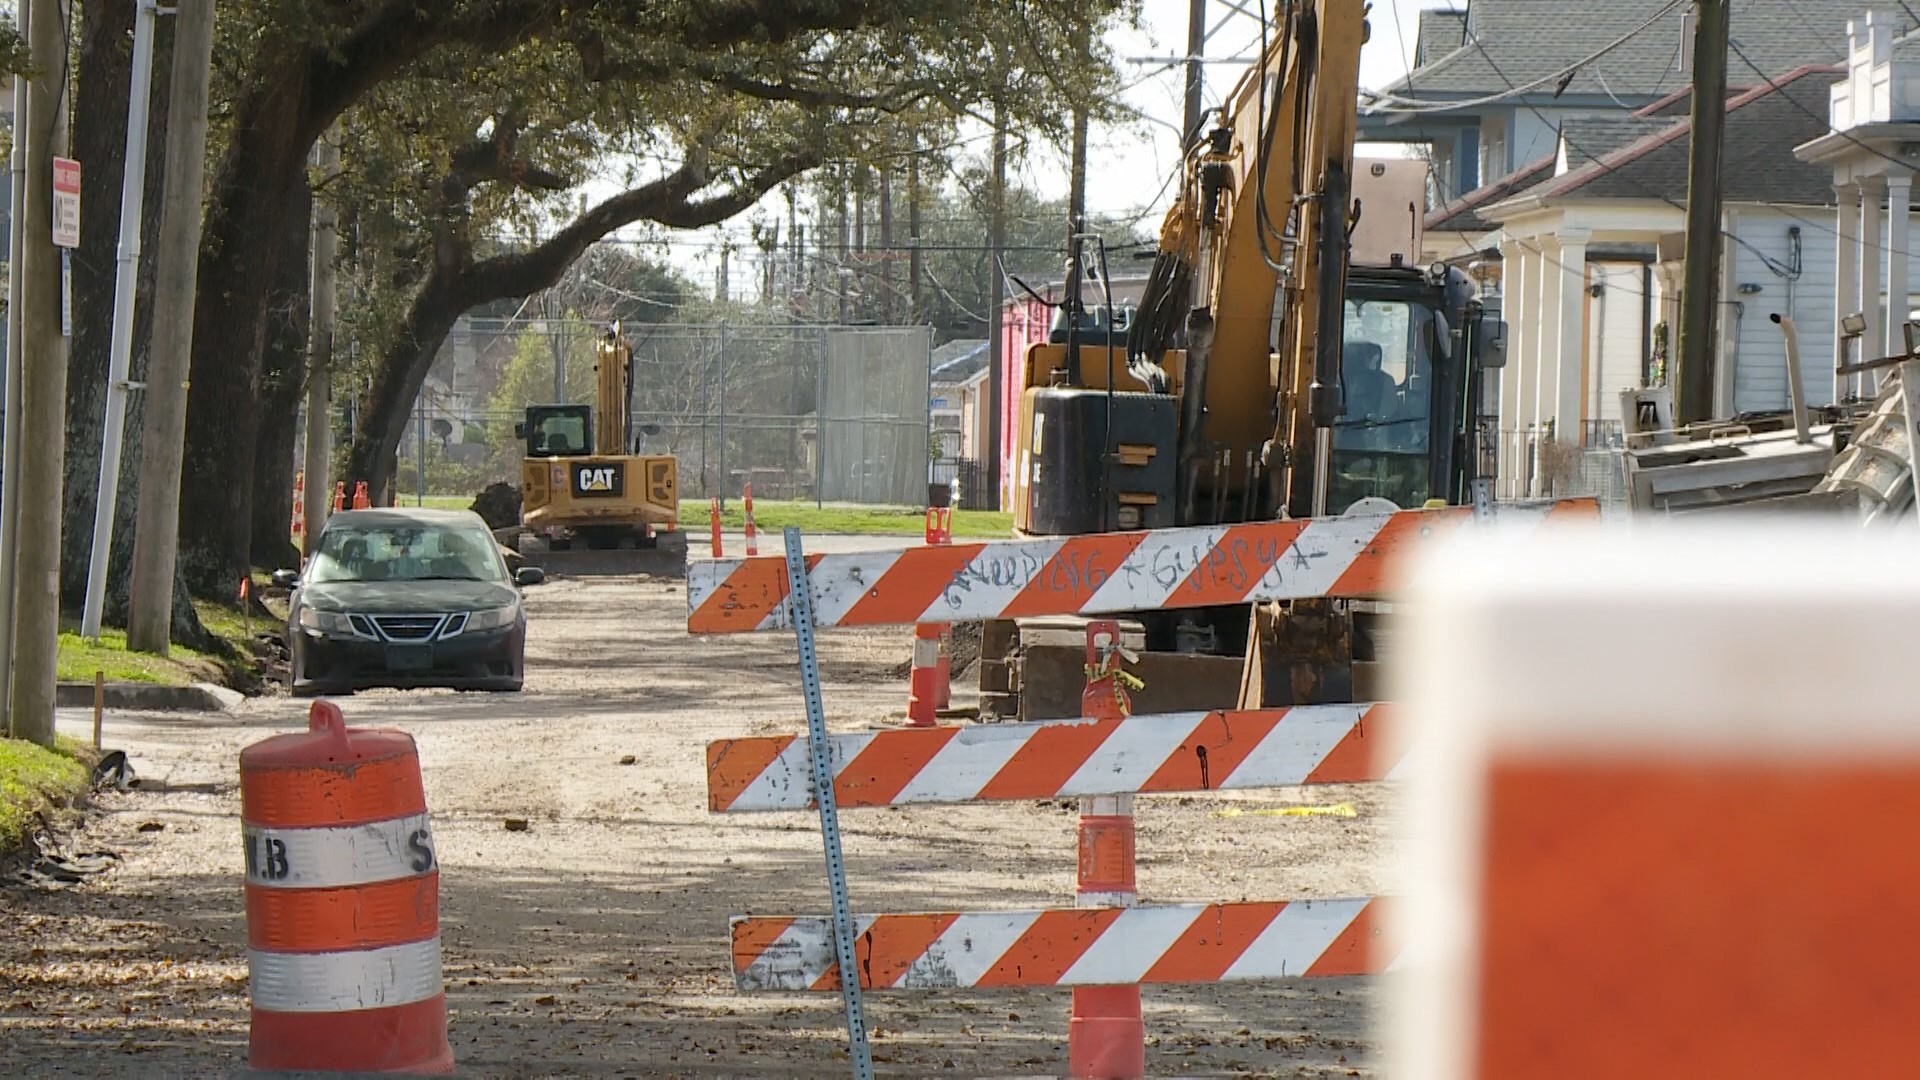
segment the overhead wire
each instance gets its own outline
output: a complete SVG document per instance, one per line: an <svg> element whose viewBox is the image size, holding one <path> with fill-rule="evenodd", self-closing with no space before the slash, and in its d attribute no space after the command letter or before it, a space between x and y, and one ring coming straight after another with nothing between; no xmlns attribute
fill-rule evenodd
<svg viewBox="0 0 1920 1080"><path fill-rule="evenodd" d="M1671 0L1643 21L1599 49L1559 70L1521 84L1516 84L1502 73L1501 78L1509 86L1506 91L1477 98L1458 101L1424 101L1383 91L1363 91L1375 100L1393 102L1393 107L1364 107L1364 112L1400 115L1414 115L1457 111L1508 101L1541 87L1575 75L1584 67L1609 54L1652 26L1672 11L1682 6L1685 0ZM1470 28L1467 32L1470 40L1479 41Z"/></svg>

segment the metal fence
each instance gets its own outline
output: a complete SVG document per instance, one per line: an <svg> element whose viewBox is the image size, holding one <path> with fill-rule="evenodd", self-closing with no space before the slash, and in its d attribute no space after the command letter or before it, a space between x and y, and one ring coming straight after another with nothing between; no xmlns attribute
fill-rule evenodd
<svg viewBox="0 0 1920 1080"><path fill-rule="evenodd" d="M1599 500L1604 516L1626 509L1628 498L1623 459L1623 438L1617 425L1592 428L1585 433L1594 441L1583 447L1561 444L1544 429L1500 430L1498 440L1498 471L1495 489L1499 496L1506 499L1591 497Z"/></svg>
<svg viewBox="0 0 1920 1080"><path fill-rule="evenodd" d="M930 474L929 374L933 336L929 327L629 324L624 332L633 349L632 420L643 453L672 453L678 460L682 498L738 497L749 481L757 498L923 506ZM594 345L606 328L575 320L475 320L458 327L443 347L416 418L431 429L427 475L429 492L447 486L470 491L490 480L517 480L522 452L512 430L527 404L594 401ZM411 490L412 432L402 453L401 490Z"/></svg>

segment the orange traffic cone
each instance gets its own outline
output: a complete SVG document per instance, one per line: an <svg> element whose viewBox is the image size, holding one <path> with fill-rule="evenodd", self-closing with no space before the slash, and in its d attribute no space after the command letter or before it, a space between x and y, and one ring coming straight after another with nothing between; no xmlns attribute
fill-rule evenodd
<svg viewBox="0 0 1920 1080"><path fill-rule="evenodd" d="M712 558L719 559L723 557L722 522L719 500L715 498L710 501L710 525Z"/></svg>
<svg viewBox="0 0 1920 1080"><path fill-rule="evenodd" d="M332 502L332 511L337 512L346 509L346 491L344 481L337 481Z"/></svg>
<svg viewBox="0 0 1920 1080"><path fill-rule="evenodd" d="M753 557L758 555L756 526L753 514L753 505L750 482L743 484L743 500L745 543L747 556Z"/></svg>
<svg viewBox="0 0 1920 1080"><path fill-rule="evenodd" d="M371 508L371 503L368 491L368 483L360 480L356 485L353 498L353 509L358 510Z"/></svg>

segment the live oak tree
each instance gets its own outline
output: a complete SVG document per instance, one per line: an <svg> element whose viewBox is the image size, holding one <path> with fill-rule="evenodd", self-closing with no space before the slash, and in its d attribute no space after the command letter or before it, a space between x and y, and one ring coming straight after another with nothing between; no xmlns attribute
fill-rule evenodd
<svg viewBox="0 0 1920 1080"><path fill-rule="evenodd" d="M484 60L463 49L445 49L408 76L375 92L348 115L348 175L366 182L365 191L342 190L349 216L369 227L367 293L387 292L400 303L370 305L393 316L385 325L368 325L366 408L345 469L377 490L387 481L410 404L454 320L473 306L546 289L597 239L636 222L686 229L723 221L749 208L776 185L825 162L868 159L943 136L991 95L1017 96L1025 105L1015 113L1036 125L1058 126L1057 70L1074 62L1061 45L1074 18L1103 16L1110 5L1041 19L1023 4L912 4L854 28L706 48L605 24L576 31L562 50L535 41ZM591 170L627 163L626 190L571 213L573 191ZM536 241L515 242L507 237L542 222L550 226ZM431 161L433 168L407 175L389 163ZM1082 62L1073 77L1090 82Z"/></svg>

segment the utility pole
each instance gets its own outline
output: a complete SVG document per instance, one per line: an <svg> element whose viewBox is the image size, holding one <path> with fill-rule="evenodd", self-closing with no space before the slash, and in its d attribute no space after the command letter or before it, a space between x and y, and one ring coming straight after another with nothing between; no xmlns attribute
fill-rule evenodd
<svg viewBox="0 0 1920 1080"><path fill-rule="evenodd" d="M427 423L427 410L428 388L424 381L416 397L416 506L424 506L424 499L426 491ZM607 418L598 418L605 422Z"/></svg>
<svg viewBox="0 0 1920 1080"><path fill-rule="evenodd" d="M921 228L922 223L921 210L922 200L918 140L909 159L907 187L909 240L911 247L909 255L909 321L917 325L923 321L922 280L924 276Z"/></svg>
<svg viewBox="0 0 1920 1080"><path fill-rule="evenodd" d="M9 275L4 384L4 437L0 439L0 534L0 708L10 711L16 586L15 557L20 500L18 494L23 345L22 295L23 237L26 232L24 202L26 179L26 141L20 137L27 115L27 78L18 75L13 81L13 131L10 162L9 266L16 269ZM30 24L31 0L19 0L15 15L21 28ZM10 731L10 723L0 723L0 731Z"/></svg>
<svg viewBox="0 0 1920 1080"><path fill-rule="evenodd" d="M893 269L893 233L892 170L884 166L879 173L878 218L882 318L887 325L894 325L896 320L896 288Z"/></svg>
<svg viewBox="0 0 1920 1080"><path fill-rule="evenodd" d="M38 0L30 14L27 45L37 71L28 85L26 115L15 131L26 139L27 153L23 218L16 224L22 236L22 391L15 417L21 429L18 487L24 503L40 510L20 517L13 556L17 573L10 713L13 735L46 746L53 745L58 621L58 578L60 541L67 341L62 332L62 262L53 243L53 158L66 147L65 18L68 0Z"/></svg>
<svg viewBox="0 0 1920 1080"><path fill-rule="evenodd" d="M993 118L992 161L993 175L990 198L988 289L989 394L988 411L988 497L990 508L1002 509L1002 442L1004 385L1003 294L1001 259L1005 245L1006 221L1005 194L1007 162L1007 128L1004 104L996 97Z"/></svg>
<svg viewBox="0 0 1920 1080"><path fill-rule="evenodd" d="M180 5L175 24L159 254L157 259L152 347L146 391L128 633L129 648L164 655L168 652L179 528L179 504L199 249L214 5L210 2Z"/></svg>
<svg viewBox="0 0 1920 1080"><path fill-rule="evenodd" d="M1714 348L1718 302L1717 285L1721 246L1721 201L1719 188L1725 112L1729 29L1728 0L1695 0L1697 15L1694 44L1690 151L1679 367L1675 381L1677 422L1685 424L1710 418L1714 411Z"/></svg>
<svg viewBox="0 0 1920 1080"><path fill-rule="evenodd" d="M553 290L549 289L542 296L542 306L548 333L550 349L553 356L553 403L567 403L566 350L567 328L563 317L557 321L554 315Z"/></svg>
<svg viewBox="0 0 1920 1080"><path fill-rule="evenodd" d="M152 83L152 63L157 7L153 0L137 0L132 46L114 300L99 476L87 582L81 625L81 634L97 643L100 633L120 473L121 451L128 397L143 209L148 120Z"/></svg>
<svg viewBox="0 0 1920 1080"><path fill-rule="evenodd" d="M303 465L305 480L303 553L310 558L317 549L317 538L330 508L331 426L331 368L336 308L335 280L338 245L338 224L335 210L317 192L313 229L306 441ZM316 146L315 161L321 172L323 186L340 174L339 145L325 135ZM338 137L337 129L328 135Z"/></svg>
<svg viewBox="0 0 1920 1080"><path fill-rule="evenodd" d="M1187 54L1185 65L1185 90L1183 138L1182 152L1189 147L1197 135L1200 124L1204 81L1202 58L1207 37L1206 26L1206 0L1190 0Z"/></svg>
<svg viewBox="0 0 1920 1080"><path fill-rule="evenodd" d="M1085 211L1087 172L1088 112L1084 101L1076 101L1073 108L1067 248L1068 264L1065 283L1066 310L1069 320L1077 323L1084 306L1083 292L1085 273L1082 243L1076 238L1086 230ZM1088 29L1080 25L1075 32L1075 51L1084 58L1088 49Z"/></svg>
<svg viewBox="0 0 1920 1080"><path fill-rule="evenodd" d="M716 284L716 303L726 304L730 298L729 264L732 245L730 241L723 240L721 245Z"/></svg>

